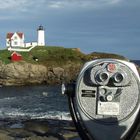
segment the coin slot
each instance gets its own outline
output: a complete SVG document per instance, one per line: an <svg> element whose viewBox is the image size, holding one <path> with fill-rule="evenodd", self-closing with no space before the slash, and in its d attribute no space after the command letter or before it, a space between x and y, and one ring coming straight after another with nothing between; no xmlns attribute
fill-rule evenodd
<svg viewBox="0 0 140 140"><path fill-rule="evenodd" d="M80 96L85 97L90 97L95 98L96 96L96 91L94 90L82 90L82 95Z"/></svg>

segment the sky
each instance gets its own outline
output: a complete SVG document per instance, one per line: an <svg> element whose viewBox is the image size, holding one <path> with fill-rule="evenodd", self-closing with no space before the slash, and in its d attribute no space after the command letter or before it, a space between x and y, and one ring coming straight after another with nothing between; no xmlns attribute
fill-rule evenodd
<svg viewBox="0 0 140 140"><path fill-rule="evenodd" d="M0 0L0 26L1 24L0 33L0 49L6 48L5 45L6 34L9 32L24 32L26 42L37 41L37 29L39 25L43 25L45 29L46 44L52 46L62 46L68 48L80 48L82 52L88 54L94 52L102 52L119 54L124 56L130 59L140 60L140 0Z"/></svg>

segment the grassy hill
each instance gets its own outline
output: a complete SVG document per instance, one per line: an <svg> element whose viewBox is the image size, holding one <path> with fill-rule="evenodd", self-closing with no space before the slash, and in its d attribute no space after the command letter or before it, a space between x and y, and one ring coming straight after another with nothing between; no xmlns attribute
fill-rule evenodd
<svg viewBox="0 0 140 140"><path fill-rule="evenodd" d="M67 64L69 62L80 63L84 63L84 62L98 58L111 58L126 59L122 56L116 55L116 54L98 53L97 52L93 53L87 55L79 51L73 49L61 47L51 46L41 47L39 46L33 49L29 52L20 52L23 58L23 61L29 62L30 63L41 64L49 66L51 65L51 66L55 65L56 66L60 65L59 66ZM0 59L2 62L6 64L11 63L10 57L12 53L7 50L0 50ZM35 61L35 59L38 59L38 61Z"/></svg>

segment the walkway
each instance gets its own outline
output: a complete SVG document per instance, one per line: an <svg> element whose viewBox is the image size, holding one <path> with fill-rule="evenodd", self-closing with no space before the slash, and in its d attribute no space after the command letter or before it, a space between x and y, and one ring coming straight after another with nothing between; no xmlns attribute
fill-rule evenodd
<svg viewBox="0 0 140 140"><path fill-rule="evenodd" d="M23 52L29 52L34 48L37 46L33 46L27 49L25 48L15 48L9 47L8 50L10 51Z"/></svg>

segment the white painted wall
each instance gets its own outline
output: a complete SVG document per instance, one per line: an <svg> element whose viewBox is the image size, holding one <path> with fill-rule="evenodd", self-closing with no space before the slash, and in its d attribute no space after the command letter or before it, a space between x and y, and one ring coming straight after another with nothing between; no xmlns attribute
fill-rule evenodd
<svg viewBox="0 0 140 140"><path fill-rule="evenodd" d="M25 47L29 47L34 46L34 47L38 45L38 43L36 42L31 42L29 43L25 43Z"/></svg>
<svg viewBox="0 0 140 140"><path fill-rule="evenodd" d="M38 46L45 46L45 31L43 30L38 30Z"/></svg>
<svg viewBox="0 0 140 140"><path fill-rule="evenodd" d="M11 38L11 42L10 39L6 39L6 46L8 47L12 46L13 47L24 47L24 35L23 33L23 38L20 38L17 33L14 33L12 37Z"/></svg>
<svg viewBox="0 0 140 140"><path fill-rule="evenodd" d="M6 46L9 47L10 47L10 44L9 39L6 39Z"/></svg>

